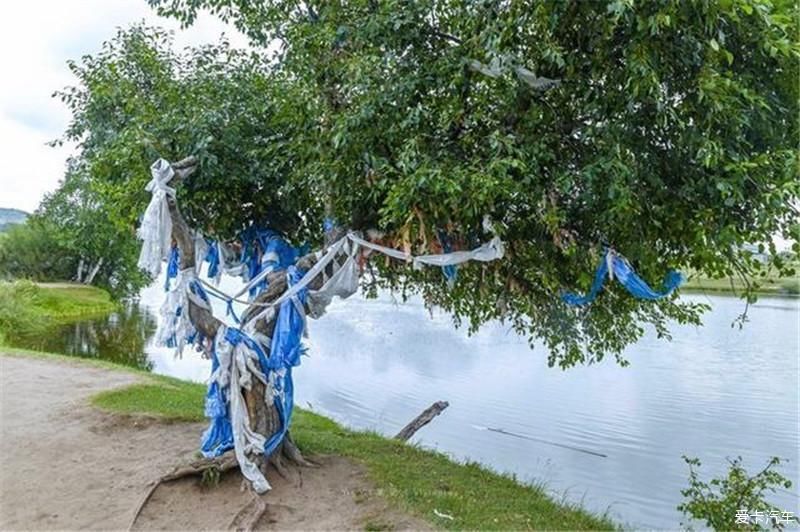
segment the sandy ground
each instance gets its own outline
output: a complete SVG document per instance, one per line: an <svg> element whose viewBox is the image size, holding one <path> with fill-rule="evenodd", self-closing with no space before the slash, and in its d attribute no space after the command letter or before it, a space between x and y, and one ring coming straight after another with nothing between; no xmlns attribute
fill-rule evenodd
<svg viewBox="0 0 800 532"><path fill-rule="evenodd" d="M127 529L135 509L152 480L171 470L176 465L193 458L203 426L198 424L165 424L146 419L116 416L98 411L89 405L88 398L98 391L136 382L137 376L58 361L0 355L1 394L0 408L0 530L40 529ZM370 484L361 467L341 457L315 457L322 467L294 469L286 480L273 473L268 476L273 488L263 499L269 507L256 529L344 530L369 528L398 529L430 528L428 524L390 508ZM204 488L193 478L160 485L136 522L135 529L207 530L228 528L236 514L251 500L252 494L242 490L242 476L236 471L225 474L217 488Z"/></svg>

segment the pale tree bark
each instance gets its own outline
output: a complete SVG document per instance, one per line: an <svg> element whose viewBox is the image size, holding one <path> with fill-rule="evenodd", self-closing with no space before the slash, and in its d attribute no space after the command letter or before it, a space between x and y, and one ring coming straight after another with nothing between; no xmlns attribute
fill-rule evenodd
<svg viewBox="0 0 800 532"><path fill-rule="evenodd" d="M88 285L92 284L95 277L104 263L104 258L101 257L90 272L89 274L83 282Z"/></svg>
<svg viewBox="0 0 800 532"><path fill-rule="evenodd" d="M80 283L82 282L84 266L84 259L81 257L79 261L75 280L76 282Z"/></svg>

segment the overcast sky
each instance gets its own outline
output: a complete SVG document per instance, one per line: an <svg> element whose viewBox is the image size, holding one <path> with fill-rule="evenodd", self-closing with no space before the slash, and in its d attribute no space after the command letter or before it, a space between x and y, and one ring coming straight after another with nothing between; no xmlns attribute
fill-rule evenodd
<svg viewBox="0 0 800 532"><path fill-rule="evenodd" d="M26 0L5 3L0 21L0 71L3 79L0 83L0 207L12 207L31 212L36 208L44 193L54 190L62 177L67 156L71 153L72 147L50 148L45 143L60 136L67 126L70 116L65 106L51 96L54 91L75 82L66 66L66 61L96 52L104 41L114 36L116 29L140 21L174 30L176 47L216 41L224 31L234 45L246 45L245 38L234 29L209 15L200 17L195 25L183 31L175 21L158 17L144 0Z"/></svg>

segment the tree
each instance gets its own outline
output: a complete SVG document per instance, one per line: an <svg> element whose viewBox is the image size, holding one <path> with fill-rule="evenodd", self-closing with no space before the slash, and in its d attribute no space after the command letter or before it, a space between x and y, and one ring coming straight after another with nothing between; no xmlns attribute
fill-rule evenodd
<svg viewBox="0 0 800 532"><path fill-rule="evenodd" d="M88 174L77 161L72 161L67 174L57 190L45 196L36 212L22 225L14 226L0 244L0 271L5 276L15 278L29 278L41 281L68 280L105 287L117 298L137 292L149 278L135 266L139 247L132 226L121 226L110 216L108 205L92 188Z"/></svg>
<svg viewBox="0 0 800 532"><path fill-rule="evenodd" d="M0 274L4 278L29 278L39 281L59 279L60 280L68 279L74 272L73 264L68 259L68 253L57 236L47 224L35 217L30 217L25 223L12 226L0 242Z"/></svg>
<svg viewBox="0 0 800 532"><path fill-rule="evenodd" d="M688 268L714 276L757 277L761 268L741 246L747 242L769 243L774 233L796 240L797 157L797 34L789 13L759 2L655 2L634 8L627 3L510 3L504 10L485 4L353 2L299 7L293 2L153 2L163 11L189 23L200 8L209 8L238 25L258 46L253 53L234 51L223 43L177 55L168 48L169 35L139 27L106 44L101 53L72 66L81 85L61 93L76 116L66 137L81 138L92 172L122 216L133 222L145 199L146 168L158 155L175 161L191 153L199 158L202 172L180 194L188 219L204 233L230 239L253 219L282 230L292 241L318 243L326 202L339 222L354 229L379 228L390 242L418 249L436 240L436 229L444 229L464 242L481 239L480 219L490 214L509 249L508 261L464 271L450 291L436 271L410 272L395 265L376 264L380 284L417 292L475 326L491 318L509 319L518 331L546 343L551 361L564 367L618 353L642 334L646 323L668 337L667 320L698 323L701 307L671 300L655 303L637 301L611 289L588 310L567 309L557 298L564 288L585 288L605 242L625 254L647 280L659 279L668 267ZM509 73L493 78L469 68L473 59L486 64L501 56L562 83L549 91L536 91Z"/></svg>
<svg viewBox="0 0 800 532"><path fill-rule="evenodd" d="M728 460L729 468L724 477L714 478L707 482L700 479L698 470L702 464L698 459L684 456L684 460L689 466L689 487L681 491L686 500L677 507L691 521L681 525L688 530L692 530L691 520L702 521L704 525L718 531L735 529L758 530L784 529L787 524L799 522L792 512L783 510L766 500L766 496L781 489L789 490L793 483L774 469L782 463L778 457L771 457L763 469L752 475L747 472L743 465L741 456Z"/></svg>
<svg viewBox="0 0 800 532"><path fill-rule="evenodd" d="M321 244L323 218L334 217L343 228L376 232L384 243L415 252L438 251L441 232L461 250L490 236L480 223L488 215L507 246L507 259L461 270L452 288L435 269L414 270L392 261L373 261L368 289L383 286L421 294L473 328L490 319L508 319L519 332L546 344L550 363L565 367L617 356L649 326L668 338L667 321L698 323L704 306L667 298L658 302L640 301L610 287L589 308L570 308L558 298L563 289L587 288L604 245L623 252L647 280L659 279L669 267L688 268L714 276L739 275L749 283L763 268L742 245L763 242L781 271L790 269L770 243L774 233L798 241L797 211L798 45L794 6L746 0L722 2L541 2L368 1L301 3L276 0L254 3L243 0L150 0L162 12L190 25L200 9L208 9L234 24L252 39L254 51L237 51L223 43L175 54L168 33L139 26L122 31L97 54L71 64L79 84L58 93L74 114L65 138L79 141L93 182L118 219L132 224L146 201L147 166L158 157L181 163L178 195L170 205L183 268L192 266L190 228L227 241L254 223L278 230L293 243ZM220 323L190 304L192 321L211 334ZM287 285L276 275L260 302L274 300ZM273 413L253 413L253 422L269 429ZM309 255L297 263L306 268L315 260Z"/></svg>

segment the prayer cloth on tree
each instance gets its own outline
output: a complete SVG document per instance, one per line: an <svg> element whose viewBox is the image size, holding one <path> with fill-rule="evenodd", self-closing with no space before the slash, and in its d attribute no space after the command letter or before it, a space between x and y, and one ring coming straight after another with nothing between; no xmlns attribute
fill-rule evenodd
<svg viewBox="0 0 800 532"><path fill-rule="evenodd" d="M161 271L161 263L171 248L172 226L167 200L167 196L175 196L175 190L167 185L174 175L174 171L168 162L163 159L158 159L151 167L152 178L144 189L152 193L151 199L143 215L137 235L143 242L139 258L137 264L139 268L148 272L152 277L156 277Z"/></svg>
<svg viewBox="0 0 800 532"><path fill-rule="evenodd" d="M627 260L610 249L607 249L595 272L594 280L589 292L583 296L573 293L566 293L562 295L562 300L571 306L580 306L585 305L593 301L602 289L607 278L616 278L626 289L630 294L639 299L648 300L656 300L666 297L682 284L684 278L680 272L671 269L667 274L663 282L663 290L659 292L655 291L642 279L637 275Z"/></svg>

